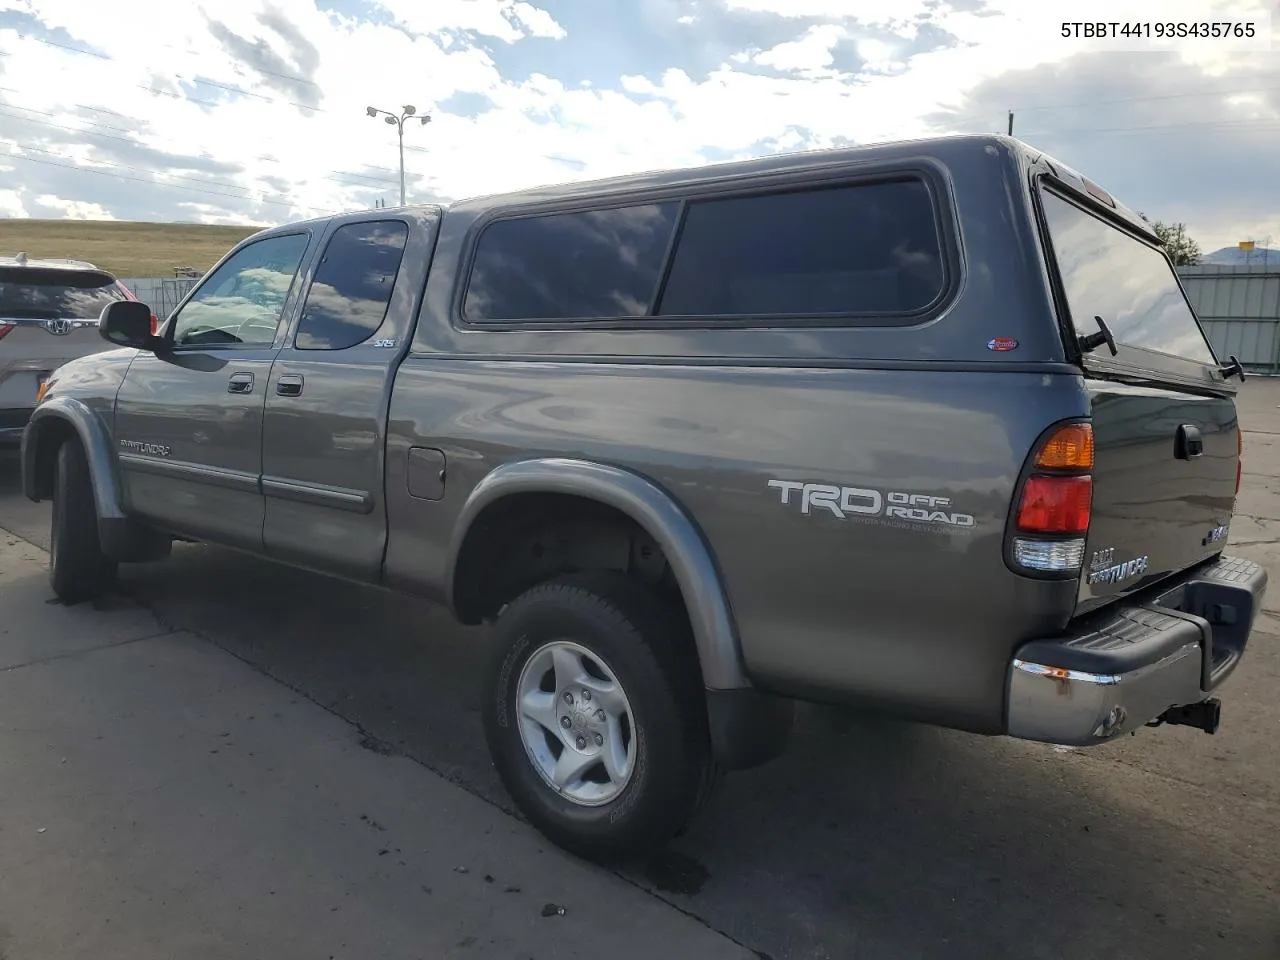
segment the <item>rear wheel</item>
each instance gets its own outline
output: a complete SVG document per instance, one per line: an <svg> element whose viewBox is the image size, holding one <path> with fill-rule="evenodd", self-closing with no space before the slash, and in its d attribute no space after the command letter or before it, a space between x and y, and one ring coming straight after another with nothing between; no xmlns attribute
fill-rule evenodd
<svg viewBox="0 0 1280 960"><path fill-rule="evenodd" d="M710 793L719 776L711 755L698 665L680 609L626 577L608 572L566 576L528 590L505 609L495 624L493 657L483 709L485 731L497 772L522 814L553 843L580 856L597 861L614 860L649 852L683 831Z"/></svg>
<svg viewBox="0 0 1280 960"><path fill-rule="evenodd" d="M101 548L92 480L83 448L77 439L68 439L62 443L57 453L51 515L50 556L50 580L54 593L63 603L74 604L96 598L111 584L117 566L105 556Z"/></svg>

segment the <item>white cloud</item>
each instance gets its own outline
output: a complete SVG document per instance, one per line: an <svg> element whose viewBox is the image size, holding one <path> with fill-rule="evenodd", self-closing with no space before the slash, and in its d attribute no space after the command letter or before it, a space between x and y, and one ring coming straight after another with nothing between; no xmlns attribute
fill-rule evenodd
<svg viewBox="0 0 1280 960"><path fill-rule="evenodd" d="M847 31L838 25L824 24L812 27L799 39L782 43L751 58L757 63L783 71L802 71L809 72L830 66L833 58L833 49L838 42L847 36Z"/></svg>
<svg viewBox="0 0 1280 960"><path fill-rule="evenodd" d="M8 218L28 218L29 214L26 209L21 196L17 191L9 189L0 190L0 216ZM11 168L0 168L0 172L8 172Z"/></svg>
<svg viewBox="0 0 1280 960"><path fill-rule="evenodd" d="M268 227L275 221L228 214L223 208L209 204L184 202L176 205L183 211L182 221L213 225L243 226L253 226Z"/></svg>
<svg viewBox="0 0 1280 960"><path fill-rule="evenodd" d="M516 20L522 24L531 36L555 39L564 39L567 35L565 29L546 11L525 2L512 3L512 12Z"/></svg>
<svg viewBox="0 0 1280 960"><path fill-rule="evenodd" d="M92 202L70 199L65 199L57 196L45 194L35 198L34 202L38 205L57 212L65 219L82 220L112 220L116 219L107 209L100 204Z"/></svg>
<svg viewBox="0 0 1280 960"><path fill-rule="evenodd" d="M411 30L425 34L431 34L446 30L471 31L511 43L530 36L560 39L567 35L564 30L547 11L526 2L507 0L374 0L377 5Z"/></svg>
<svg viewBox="0 0 1280 960"><path fill-rule="evenodd" d="M1187 233L1196 240L1203 253L1207 254L1224 247L1234 247L1239 241L1253 239L1261 246L1265 244L1273 250L1280 246L1280 218L1273 213L1270 217L1235 220L1228 216L1209 214L1190 218L1186 223ZM1273 256L1272 262L1277 262Z"/></svg>
<svg viewBox="0 0 1280 960"><path fill-rule="evenodd" d="M923 15L930 13L932 4L927 0L843 0L725 0L729 9L772 14L789 18L819 18L832 21L856 21L861 24L882 27L904 27Z"/></svg>

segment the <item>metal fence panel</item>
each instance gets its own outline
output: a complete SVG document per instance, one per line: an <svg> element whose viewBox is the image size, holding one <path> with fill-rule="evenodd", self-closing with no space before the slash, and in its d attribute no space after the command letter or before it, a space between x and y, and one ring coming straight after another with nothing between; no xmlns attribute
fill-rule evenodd
<svg viewBox="0 0 1280 960"><path fill-rule="evenodd" d="M165 320L187 293L199 282L199 278L120 278L121 282L131 290L138 299L148 304L161 321Z"/></svg>
<svg viewBox="0 0 1280 960"><path fill-rule="evenodd" d="M1280 374L1280 263L1244 265L1202 265L1178 267L1180 279L1215 351L1222 358L1233 355L1254 372Z"/></svg>
<svg viewBox="0 0 1280 960"><path fill-rule="evenodd" d="M1280 325L1270 320L1202 320L1202 324L1217 356L1223 359L1235 355L1245 367L1261 372L1271 372L1276 366L1279 345L1277 335Z"/></svg>

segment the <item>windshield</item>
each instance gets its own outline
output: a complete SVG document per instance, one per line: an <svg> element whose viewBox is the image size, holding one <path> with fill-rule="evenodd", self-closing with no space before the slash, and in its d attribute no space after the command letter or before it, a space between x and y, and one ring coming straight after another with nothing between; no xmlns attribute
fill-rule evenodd
<svg viewBox="0 0 1280 960"><path fill-rule="evenodd" d="M1180 287L1171 265L1160 251L1049 191L1041 194L1052 246L1061 274L1071 319L1078 335L1088 335L1100 332L1095 317L1103 318L1118 343L1211 365L1217 362Z"/></svg>
<svg viewBox="0 0 1280 960"><path fill-rule="evenodd" d="M15 318L50 319L58 318L97 320L105 306L112 302L125 299L123 292L107 274L89 271L24 269L0 268L0 316Z"/></svg>

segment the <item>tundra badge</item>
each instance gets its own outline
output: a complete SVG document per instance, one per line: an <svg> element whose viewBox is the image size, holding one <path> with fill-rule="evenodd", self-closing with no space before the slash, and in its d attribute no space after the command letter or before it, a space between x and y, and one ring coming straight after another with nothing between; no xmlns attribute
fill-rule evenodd
<svg viewBox="0 0 1280 960"><path fill-rule="evenodd" d="M1149 557L1144 555L1119 563L1113 563L1114 547L1094 551L1090 559L1090 566L1087 580L1087 584L1104 583L1114 584L1146 572L1149 566Z"/></svg>
<svg viewBox="0 0 1280 960"><path fill-rule="evenodd" d="M170 457L171 449L168 445L124 439L119 439L119 445L121 449L130 453L162 457Z"/></svg>

